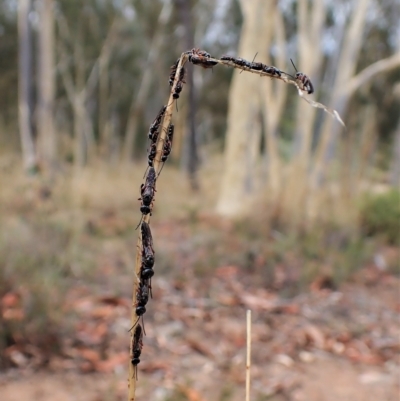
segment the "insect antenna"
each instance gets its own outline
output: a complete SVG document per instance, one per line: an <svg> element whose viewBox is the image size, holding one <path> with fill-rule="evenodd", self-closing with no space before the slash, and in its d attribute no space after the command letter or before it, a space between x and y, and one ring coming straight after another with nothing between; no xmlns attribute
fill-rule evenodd
<svg viewBox="0 0 400 401"><path fill-rule="evenodd" d="M165 162L163 162L163 163L160 170L159 171L157 177L158 178L161 173L162 170L165 164Z"/></svg>
<svg viewBox="0 0 400 401"><path fill-rule="evenodd" d="M134 327L135 329L135 327L139 321L140 320L140 316L139 316L135 323L133 325L128 331L129 333Z"/></svg>
<svg viewBox="0 0 400 401"><path fill-rule="evenodd" d="M144 314L141 316L142 320L143 334L146 335L144 323ZM139 318L138 321L140 318L139 316Z"/></svg>
<svg viewBox="0 0 400 401"><path fill-rule="evenodd" d="M138 368L137 364L135 364L133 370L133 374L132 378L135 378L137 382L138 378Z"/></svg>
<svg viewBox="0 0 400 401"><path fill-rule="evenodd" d="M138 224L135 229L136 231L141 224L143 219L143 214L142 214L141 218Z"/></svg>
<svg viewBox="0 0 400 401"><path fill-rule="evenodd" d="M148 165L145 171L143 178L144 179L149 168L149 165Z"/></svg>
<svg viewBox="0 0 400 401"><path fill-rule="evenodd" d="M136 326L140 319L141 318L142 318L143 333L146 335L144 323L144 315L141 315L141 316L140 315L134 324L128 331L129 332Z"/></svg>
<svg viewBox="0 0 400 401"><path fill-rule="evenodd" d="M296 71L297 73L298 71L293 61L292 60L291 58L290 60L291 62Z"/></svg>
<svg viewBox="0 0 400 401"><path fill-rule="evenodd" d="M174 100L176 100L176 109L178 113L177 99L179 99L177 98L175 99L173 99L172 103L168 104L168 106L166 107L168 107L172 104Z"/></svg>
<svg viewBox="0 0 400 401"><path fill-rule="evenodd" d="M258 53L257 51L255 55L253 58L252 62L250 63L253 63ZM238 74L240 74L245 70L240 70L242 71Z"/></svg>

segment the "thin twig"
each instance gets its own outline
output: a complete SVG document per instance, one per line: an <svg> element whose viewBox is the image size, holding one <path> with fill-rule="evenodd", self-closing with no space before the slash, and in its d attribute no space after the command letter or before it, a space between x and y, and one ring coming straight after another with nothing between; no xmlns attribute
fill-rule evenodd
<svg viewBox="0 0 400 401"><path fill-rule="evenodd" d="M251 357L251 310L247 310L246 314L247 328L247 347L246 368L246 401L250 401L250 379Z"/></svg>

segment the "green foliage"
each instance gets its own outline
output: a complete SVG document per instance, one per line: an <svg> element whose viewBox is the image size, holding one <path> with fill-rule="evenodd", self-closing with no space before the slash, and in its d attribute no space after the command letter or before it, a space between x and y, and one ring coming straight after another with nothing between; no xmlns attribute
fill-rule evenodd
<svg viewBox="0 0 400 401"><path fill-rule="evenodd" d="M383 194L371 195L367 197L362 207L361 214L361 220L362 228L365 234L371 236L381 236L391 244L398 244L400 241L400 191L393 189Z"/></svg>

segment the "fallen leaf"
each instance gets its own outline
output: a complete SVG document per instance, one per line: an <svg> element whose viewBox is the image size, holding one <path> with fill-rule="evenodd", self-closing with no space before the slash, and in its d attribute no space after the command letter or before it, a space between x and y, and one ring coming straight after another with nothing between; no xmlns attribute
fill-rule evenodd
<svg viewBox="0 0 400 401"><path fill-rule="evenodd" d="M19 305L21 299L20 295L14 292L8 292L2 297L1 302L2 307L7 308L13 308Z"/></svg>

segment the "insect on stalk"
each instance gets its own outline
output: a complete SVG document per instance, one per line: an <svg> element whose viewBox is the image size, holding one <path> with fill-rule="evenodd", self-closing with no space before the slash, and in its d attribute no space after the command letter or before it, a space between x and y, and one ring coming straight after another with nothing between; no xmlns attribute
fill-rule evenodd
<svg viewBox="0 0 400 401"><path fill-rule="evenodd" d="M142 217L138 224L136 228L137 229L141 223L144 215L151 214L151 209L154 196L155 192L156 178L156 173L154 167L150 167L144 184L141 184L140 190L141 192L141 198L138 198L138 200L141 200L141 205L140 210L142 214Z"/></svg>
<svg viewBox="0 0 400 401"><path fill-rule="evenodd" d="M309 94L311 94L314 92L314 88L308 76L301 72L298 72L298 71L292 59L290 59L291 62L296 71L295 77L296 81L300 82L300 83L302 87L301 89Z"/></svg>
<svg viewBox="0 0 400 401"><path fill-rule="evenodd" d="M153 167L155 156L156 158L157 148L157 143L155 142L153 142L150 147L148 155L148 165L149 167Z"/></svg>
<svg viewBox="0 0 400 401"><path fill-rule="evenodd" d="M150 126L148 134L148 137L153 143L156 142L158 137L160 125L163 117L165 113L167 106L164 105L159 112L156 117L152 124Z"/></svg>
<svg viewBox="0 0 400 401"><path fill-rule="evenodd" d="M143 329L143 333L146 334L144 326L144 320L143 316L146 312L146 306L148 302L149 296L149 284L148 280L141 280L139 283L136 294L135 312L138 317L138 318L131 328L128 330L130 331L136 326L140 319L141 317L142 319Z"/></svg>
<svg viewBox="0 0 400 401"><path fill-rule="evenodd" d="M273 66L267 66L265 65L263 69L263 73L264 72L272 76L276 76L281 77L281 71L277 68Z"/></svg>
<svg viewBox="0 0 400 401"><path fill-rule="evenodd" d="M151 279L155 273L153 269L155 260L152 235L151 233L150 226L144 220L141 225L142 245L142 264L140 270L140 280L144 282L148 280L148 285L151 298L152 296Z"/></svg>
<svg viewBox="0 0 400 401"><path fill-rule="evenodd" d="M161 162L163 163L159 172L158 173L157 177L159 176L164 166L164 165L168 158L172 150L173 137L174 133L174 125L170 124L168 128L167 137L165 138L165 142L163 148L163 152L161 158Z"/></svg>
<svg viewBox="0 0 400 401"><path fill-rule="evenodd" d="M220 60L225 61L229 61L240 67L244 67L250 69L251 69L251 64L250 62L246 60L241 58L237 58L225 55L221 57Z"/></svg>
<svg viewBox="0 0 400 401"><path fill-rule="evenodd" d="M137 366L140 362L140 358L143 345L143 332L142 328L140 324L138 324L133 335L132 340L132 349L131 362L133 366L133 376L137 381L138 379L138 370Z"/></svg>
<svg viewBox="0 0 400 401"><path fill-rule="evenodd" d="M207 68L205 69L211 68L218 64L216 61L210 60L211 56L211 55L203 50L201 50L197 48L193 48L192 50L188 52L188 59L192 64L202 66L200 67Z"/></svg>
<svg viewBox="0 0 400 401"><path fill-rule="evenodd" d="M180 96L180 94L183 88L183 84L186 83L185 78L185 74L186 72L184 67L182 65L177 82L174 88L174 90L172 94L174 100L177 100ZM176 103L176 108L178 112L178 107ZM176 68L175 70L175 75L176 73ZM171 74L172 76L172 71Z"/></svg>
<svg viewBox="0 0 400 401"><path fill-rule="evenodd" d="M169 85L172 86L174 81L177 69L179 62L180 59L178 58L176 62L171 66L171 70L169 78Z"/></svg>
<svg viewBox="0 0 400 401"><path fill-rule="evenodd" d="M253 58L252 62L250 63L249 64L251 69L258 70L263 69L261 68L257 68L260 66L264 66L264 64L260 63L256 62L258 63L254 62L254 61L258 53L257 51L255 55ZM244 70L243 70L239 73L241 74Z"/></svg>

